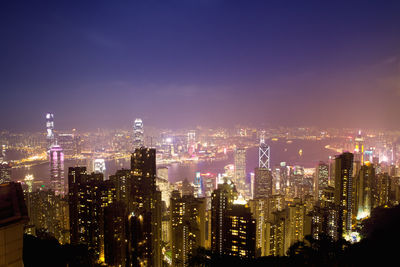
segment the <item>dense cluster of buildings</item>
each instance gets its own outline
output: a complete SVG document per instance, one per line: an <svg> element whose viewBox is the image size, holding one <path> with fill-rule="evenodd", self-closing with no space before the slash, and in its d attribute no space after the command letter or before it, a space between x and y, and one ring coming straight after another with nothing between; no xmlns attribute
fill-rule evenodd
<svg viewBox="0 0 400 267"><path fill-rule="evenodd" d="M94 262L111 266L188 266L191 258L202 248L209 250L215 255L226 255L248 258L268 256L284 256L292 245L309 235L318 240L322 234L336 240L344 238L352 242L359 241L358 231L362 221L370 216L372 210L377 207L388 207L398 204L400 199L399 175L395 164L384 162L366 152L361 132L355 139L353 153L343 152L326 162L321 162L311 171L300 166L290 166L283 162L272 168L270 148L265 139L265 132L254 135L259 137L258 164L248 181L246 170L246 147L240 144L235 147L233 164L226 166L223 175L197 172L193 183L186 180L170 184L167 167L157 165L156 149L145 147L142 119L136 119L133 128L133 146L130 168L121 169L106 178L104 160L95 160L93 168L78 166L68 168L68 173L64 175L64 154L67 150L59 144L59 140L74 147L69 136L54 136L54 116L48 113L46 117L50 181L49 186L33 188L33 176L26 176L24 183L24 196L29 217L23 220L25 233L37 235L44 232L52 235L62 244L84 244L90 252ZM193 130L187 135L186 151L192 155L198 151L196 135ZM9 170L0 157L0 177L6 177L0 183L7 184L10 179ZM169 146L171 152L175 146Z"/></svg>

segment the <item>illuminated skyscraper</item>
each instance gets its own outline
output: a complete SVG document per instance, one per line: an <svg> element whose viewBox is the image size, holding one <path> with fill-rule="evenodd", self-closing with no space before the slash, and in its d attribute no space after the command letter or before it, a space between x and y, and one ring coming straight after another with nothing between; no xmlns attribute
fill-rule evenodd
<svg viewBox="0 0 400 267"><path fill-rule="evenodd" d="M4 161L5 162L0 162L0 184L4 183L12 181L11 180L11 165L9 163Z"/></svg>
<svg viewBox="0 0 400 267"><path fill-rule="evenodd" d="M320 162L317 167L314 176L314 192L315 200L317 201L321 199L322 194L322 190L328 186L329 178L329 165L323 162Z"/></svg>
<svg viewBox="0 0 400 267"><path fill-rule="evenodd" d="M95 159L93 163L93 169L95 173L102 173L105 180L106 180L106 176L105 172L106 172L105 160L103 159Z"/></svg>
<svg viewBox="0 0 400 267"><path fill-rule="evenodd" d="M79 218L78 212L79 202L79 196L78 194L80 190L79 186L85 181L87 174L86 167L70 167L68 170L68 194L69 208L70 236L70 240L73 245L79 242L79 226L78 222Z"/></svg>
<svg viewBox="0 0 400 267"><path fill-rule="evenodd" d="M266 232L266 222L268 218L268 214L269 199L265 198L267 199L254 199L249 201L249 206L253 217L256 221L256 242L257 256L267 256L266 250L268 249L266 244L267 240L267 237L265 236Z"/></svg>
<svg viewBox="0 0 400 267"><path fill-rule="evenodd" d="M155 266L161 266L161 225L162 221L161 214L161 192L156 189L156 150L148 148L142 147L136 148L131 157L132 185L131 186L131 197L132 201L129 210L132 215L130 221L131 233L141 233L135 236L130 240L132 251L136 256L134 265Z"/></svg>
<svg viewBox="0 0 400 267"><path fill-rule="evenodd" d="M244 148L237 147L235 148L234 161L234 182L239 192L243 192L245 191L246 179L246 149Z"/></svg>
<svg viewBox="0 0 400 267"><path fill-rule="evenodd" d="M368 163L368 164L362 166L355 181L355 194L354 213L357 217L357 219L362 219L369 216L372 209L373 208L374 196L376 196L376 186L375 169L372 164Z"/></svg>
<svg viewBox="0 0 400 267"><path fill-rule="evenodd" d="M254 180L255 178L254 191L254 197L255 199L260 198L267 198L272 196L273 183L272 180L272 174L270 170L266 168L256 168L255 171L255 175Z"/></svg>
<svg viewBox="0 0 400 267"><path fill-rule="evenodd" d="M111 175L109 180L113 182L116 189L117 199L119 201L125 204L126 205L128 205L131 186L131 170L129 169L122 169L116 171L115 175Z"/></svg>
<svg viewBox="0 0 400 267"><path fill-rule="evenodd" d="M204 192L203 180L200 172L196 172L196 174L194 182L194 193L195 197L199 197L198 198L203 196Z"/></svg>
<svg viewBox="0 0 400 267"><path fill-rule="evenodd" d="M46 138L48 143L48 147L50 147L54 144L55 140L54 127L54 115L51 113L47 113L46 116L46 127L47 133Z"/></svg>
<svg viewBox="0 0 400 267"><path fill-rule="evenodd" d="M171 221L171 232L172 262L173 266L188 266L188 260L190 255L194 255L198 247L205 247L205 227L206 229L205 218L206 202L204 198L196 198L192 195L181 196L180 192L178 190L174 190L171 195L170 217Z"/></svg>
<svg viewBox="0 0 400 267"><path fill-rule="evenodd" d="M71 237L71 242L74 243L78 242L87 245L89 249L93 251L97 260L102 263L106 261L105 256L105 209L107 207L116 201L116 191L114 185L111 181L104 181L102 173L93 173L88 176L85 172L85 168L78 167L76 168L69 168L69 174L68 178L70 187L69 190L69 207L70 215ZM112 223L115 219L110 216L106 219L113 225L110 227L116 226Z"/></svg>
<svg viewBox="0 0 400 267"><path fill-rule="evenodd" d="M226 231L226 240L223 244L223 253L228 255L241 257L244 258L255 258L256 250L256 220L253 218L248 205L243 203L239 204L234 203L227 211L226 218L224 222L225 226L224 230Z"/></svg>
<svg viewBox="0 0 400 267"><path fill-rule="evenodd" d="M133 143L133 147L134 149L143 147L144 145L144 135L143 124L142 119L138 118L136 120L135 118L133 129L133 139L134 137Z"/></svg>
<svg viewBox="0 0 400 267"><path fill-rule="evenodd" d="M272 196L273 184L272 178L273 180L272 174L270 170L270 156L269 152L270 152L269 146L265 144L264 137L264 130L260 136L259 157L259 166L255 169L254 176L254 198L266 198Z"/></svg>
<svg viewBox="0 0 400 267"><path fill-rule="evenodd" d="M386 173L381 173L377 175L376 184L377 182L376 189L375 200L374 207L380 206L384 206L389 204L391 187L391 180L389 174L385 172Z"/></svg>
<svg viewBox="0 0 400 267"><path fill-rule="evenodd" d="M263 131L260 137L259 154L259 166L257 167L261 168L270 169L270 148L265 142L265 132Z"/></svg>
<svg viewBox="0 0 400 267"><path fill-rule="evenodd" d="M226 214L227 210L233 202L236 197L237 193L234 185L230 183L218 184L218 189L214 190L212 194L211 215L211 249L213 253L221 255L224 253L223 249L224 244L226 241L226 236L228 229L226 229L227 225L225 221L226 221Z"/></svg>
<svg viewBox="0 0 400 267"><path fill-rule="evenodd" d="M50 188L54 191L56 196L59 195L64 196L66 191L65 187L64 174L64 157L63 150L59 145L55 144L51 146L49 154L50 160Z"/></svg>
<svg viewBox="0 0 400 267"><path fill-rule="evenodd" d="M342 237L351 231L352 223L352 209L353 205L352 201L353 191L353 179L352 175L353 161L353 154L348 152L344 152L343 154L336 156L335 161L335 193L334 197L336 206L338 210L338 236Z"/></svg>
<svg viewBox="0 0 400 267"><path fill-rule="evenodd" d="M361 166L364 162L364 140L361 134L361 129L358 133L357 137L355 139L355 148L354 153L355 151L354 157L354 161L359 161L361 164Z"/></svg>

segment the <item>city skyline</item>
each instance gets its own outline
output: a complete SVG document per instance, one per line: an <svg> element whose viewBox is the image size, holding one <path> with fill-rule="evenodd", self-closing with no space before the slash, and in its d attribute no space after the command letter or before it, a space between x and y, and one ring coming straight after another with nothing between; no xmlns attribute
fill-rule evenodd
<svg viewBox="0 0 400 267"><path fill-rule="evenodd" d="M1 28L3 39L0 48L5 52L0 63L3 105L0 109L1 129L40 130L40 115L47 112L57 114L57 121L64 124L64 129L75 128L85 130L101 128L129 127L134 118L141 118L151 125L178 127L191 127L198 125L227 127L240 123L293 126L377 127L398 128L397 114L400 110L397 104L400 95L398 86L400 29L400 5L397 1L371 2L360 1L327 3L316 2L284 4L255 1L250 4L243 1L176 1L167 2L137 2L114 4L104 1L77 4L65 1L32 3L24 2L3 4L0 12L2 25L11 25ZM342 120L348 109L352 112Z"/></svg>
<svg viewBox="0 0 400 267"><path fill-rule="evenodd" d="M400 1L320 1L286 2L230 0L156 0L116 2L106 1L25 1L0 2L0 86L1 90L0 127L0 266L132 266L136 267L237 266L367 266L374 260L393 262L399 248L394 244L400 237L400 122L397 117L400 112Z"/></svg>

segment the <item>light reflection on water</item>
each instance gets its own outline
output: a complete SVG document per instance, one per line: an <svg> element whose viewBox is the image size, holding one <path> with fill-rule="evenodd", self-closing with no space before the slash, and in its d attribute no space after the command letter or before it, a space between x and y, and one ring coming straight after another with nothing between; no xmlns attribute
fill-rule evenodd
<svg viewBox="0 0 400 267"><path fill-rule="evenodd" d="M271 149L271 167L277 166L280 162L285 161L289 165L300 165L306 167L315 167L320 160L327 161L329 156L334 154L334 152L324 148L328 141L293 140L292 144L284 141L269 142ZM169 165L169 178L170 182L174 182L186 179L193 182L196 171L215 173L222 173L227 164L233 163L233 153L229 153L227 159L210 161L204 161L196 163L187 163L183 164L175 163ZM33 174L36 180L43 180L45 181L49 179L49 164L45 163L28 168L20 168L12 170L12 180L20 180L24 178L26 174ZM112 175L119 169L126 168L130 168L130 158L106 161L106 176ZM258 147L252 147L247 150L246 157L247 173L253 172L258 163ZM66 161L64 164L65 169L64 173L65 177L67 176L68 168L75 166L87 166L88 162L86 160L80 161ZM302 148L302 156L297 152Z"/></svg>

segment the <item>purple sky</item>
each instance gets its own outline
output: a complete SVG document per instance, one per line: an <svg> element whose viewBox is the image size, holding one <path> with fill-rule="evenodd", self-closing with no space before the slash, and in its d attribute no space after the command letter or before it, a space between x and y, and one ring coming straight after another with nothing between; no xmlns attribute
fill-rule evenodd
<svg viewBox="0 0 400 267"><path fill-rule="evenodd" d="M56 128L63 129L73 128L84 129L103 127L124 127L132 124L135 117L142 117L146 125L180 127L189 127L197 125L230 126L240 122L255 125L296 125L374 127L400 128L400 50L400 1L245 1L221 0L121 1L58 1L0 1L0 86L1 90L0 129L29 130L41 130L44 126L44 113L49 111L55 114Z"/></svg>

